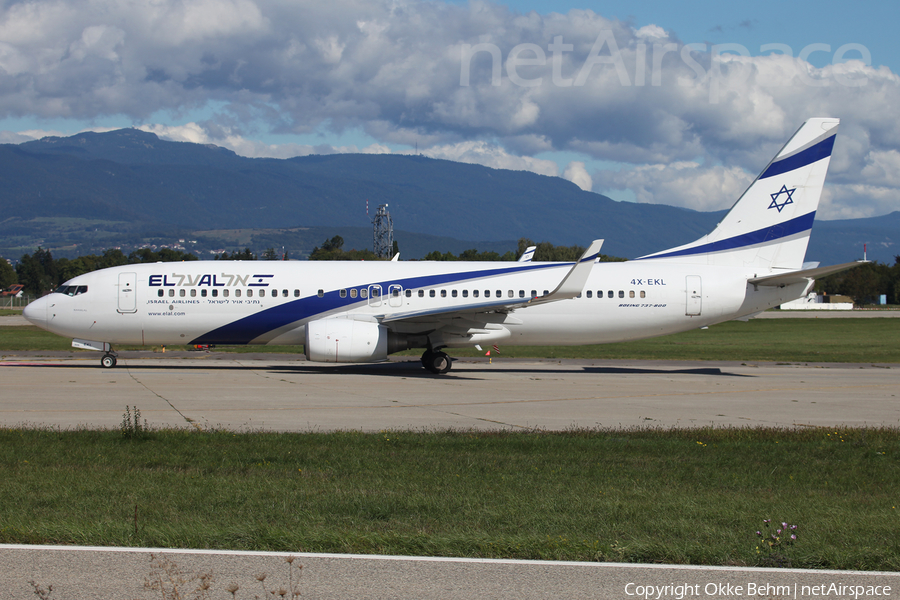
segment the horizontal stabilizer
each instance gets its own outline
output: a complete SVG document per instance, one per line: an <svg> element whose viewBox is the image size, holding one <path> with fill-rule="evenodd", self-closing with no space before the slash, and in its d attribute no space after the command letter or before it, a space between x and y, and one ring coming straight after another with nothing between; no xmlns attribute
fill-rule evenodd
<svg viewBox="0 0 900 600"><path fill-rule="evenodd" d="M782 286L806 282L810 279L814 279L841 272L867 263L871 261L856 261L854 262L803 270L786 273L751 278L747 282L755 285L768 286Z"/></svg>

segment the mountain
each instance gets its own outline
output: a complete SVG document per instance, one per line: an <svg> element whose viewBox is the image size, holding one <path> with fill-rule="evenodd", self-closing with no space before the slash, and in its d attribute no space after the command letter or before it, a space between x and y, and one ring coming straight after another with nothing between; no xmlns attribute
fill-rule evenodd
<svg viewBox="0 0 900 600"><path fill-rule="evenodd" d="M691 241L709 231L724 213L704 213L668 206L617 202L599 194L584 191L564 179L410 155L317 155L287 159L249 159L215 146L165 141L153 134L133 129L100 133L84 133L64 138L52 137L16 145L0 145L0 237L38 237L52 219L55 228L63 221L71 228L93 229L97 240L116 230L134 236L146 236L149 232L265 228L372 228L365 210L367 199L372 213L378 204L388 204L396 230L465 241L465 247L479 247L478 240L512 241L522 237L564 245L585 244L594 238L606 238L603 253L633 257ZM878 257L870 247L870 258L893 262L891 251L899 241L897 214L885 218L817 223L808 258L826 263L850 260L862 253L860 239L878 241Z"/></svg>

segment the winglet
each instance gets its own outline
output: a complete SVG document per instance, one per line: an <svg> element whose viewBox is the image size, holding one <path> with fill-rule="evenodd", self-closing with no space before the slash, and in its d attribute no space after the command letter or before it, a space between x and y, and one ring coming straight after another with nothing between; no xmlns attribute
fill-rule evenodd
<svg viewBox="0 0 900 600"><path fill-rule="evenodd" d="M542 303L574 298L578 296L583 290L594 264L597 260L604 240L594 240L578 261L573 266L557 287L549 294L532 299L531 304Z"/></svg>
<svg viewBox="0 0 900 600"><path fill-rule="evenodd" d="M535 252L537 246L529 246L518 260L518 262L531 262Z"/></svg>

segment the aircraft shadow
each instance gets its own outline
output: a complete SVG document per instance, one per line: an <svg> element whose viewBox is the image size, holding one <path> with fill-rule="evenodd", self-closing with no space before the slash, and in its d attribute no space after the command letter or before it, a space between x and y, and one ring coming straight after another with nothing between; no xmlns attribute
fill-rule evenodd
<svg viewBox="0 0 900 600"><path fill-rule="evenodd" d="M139 364L128 365L128 370L157 371L175 370L187 372L194 371L267 371L274 374L331 374L418 378L426 379L443 378L470 380L483 380L487 370L470 368L457 364L448 374L436 375L423 369L418 361L394 362L371 364L325 365L298 364L294 365L241 365L230 362L219 364L213 361L201 364L178 364L177 359L169 364L143 365ZM557 368L552 370L506 365L491 365L490 371L505 374L531 374L542 373L547 375L610 374L639 375L697 375L715 377L755 377L752 375L727 372L717 367L680 368L673 369L644 367L596 366L576 366ZM24 362L0 363L0 366L14 366L23 368L102 369L98 364ZM124 370L125 366L121 365L110 372Z"/></svg>

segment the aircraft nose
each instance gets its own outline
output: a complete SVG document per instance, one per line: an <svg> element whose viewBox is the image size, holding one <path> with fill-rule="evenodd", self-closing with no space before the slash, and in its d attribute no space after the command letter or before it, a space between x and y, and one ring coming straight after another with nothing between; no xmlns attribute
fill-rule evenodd
<svg viewBox="0 0 900 600"><path fill-rule="evenodd" d="M42 328L46 328L48 321L47 315L49 303L46 297L43 297L36 300L27 305L23 311L23 315L28 321L37 326Z"/></svg>

